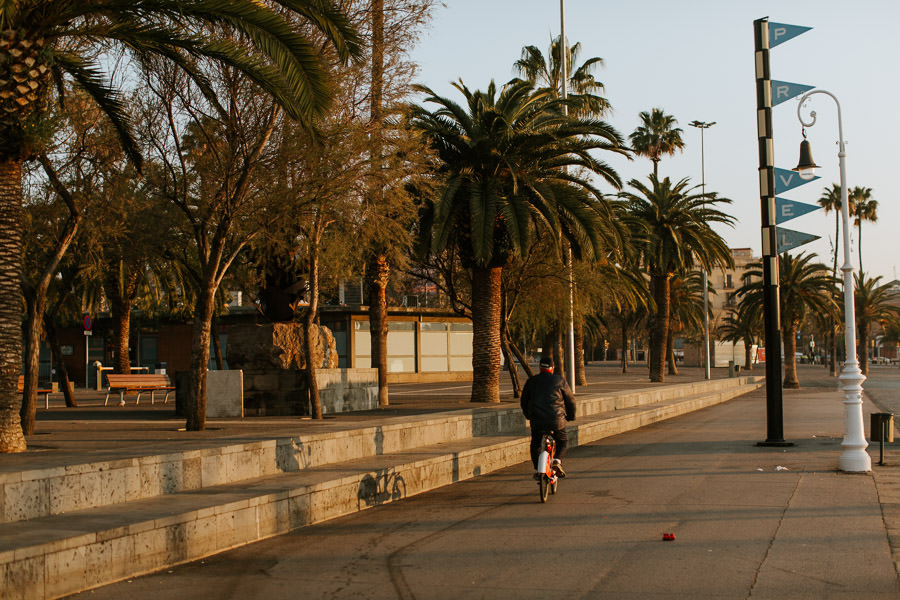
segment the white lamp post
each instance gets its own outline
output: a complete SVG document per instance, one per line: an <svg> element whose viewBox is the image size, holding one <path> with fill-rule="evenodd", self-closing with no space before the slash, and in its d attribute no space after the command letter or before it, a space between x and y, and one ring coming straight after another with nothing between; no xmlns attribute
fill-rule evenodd
<svg viewBox="0 0 900 600"><path fill-rule="evenodd" d="M842 382L845 395L845 435L842 443L843 451L840 458L840 470L847 472L866 472L871 470L871 459L866 450L868 444L864 435L862 408L862 382L867 378L861 373L856 354L855 302L849 242L850 226L848 192L846 183L845 162L846 153L843 135L840 104L835 96L828 91L816 89L806 93L801 97L797 112L799 120L804 128L813 126L816 122L816 111L810 111L808 122L804 120L801 110L805 101L814 94L824 94L834 99L837 109L839 136L839 159L841 194L841 208L844 262L842 266L845 316L845 340L846 360L839 378ZM803 179L812 179L816 166L812 159L809 148L809 143L805 138L801 144L801 152L799 164L795 169Z"/></svg>
<svg viewBox="0 0 900 600"><path fill-rule="evenodd" d="M708 291L708 276L705 268L702 273L703 303L704 344L705 368L705 379L709 380L711 377L711 370L710 366L711 360L710 353L709 326ZM704 133L705 129L715 125L715 122L704 122L697 120L693 120L689 125L700 129L701 135L701 165L702 191L705 196L705 160Z"/></svg>
<svg viewBox="0 0 900 600"><path fill-rule="evenodd" d="M568 255L568 308L566 334L566 378L573 393L576 387L575 378L574 314L574 288L573 253L569 244ZM569 76L568 51L565 24L565 0L560 0L560 20L561 24L560 43L561 89L561 98L565 101L568 97L568 80ZM562 108L564 115L568 115L568 106L564 103ZM564 172L568 171L567 167L564 167Z"/></svg>

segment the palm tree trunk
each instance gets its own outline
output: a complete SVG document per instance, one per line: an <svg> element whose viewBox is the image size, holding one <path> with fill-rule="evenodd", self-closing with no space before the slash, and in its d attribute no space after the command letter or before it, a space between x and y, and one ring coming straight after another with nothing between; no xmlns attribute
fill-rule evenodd
<svg viewBox="0 0 900 600"><path fill-rule="evenodd" d="M837 333L839 326L837 319L840 317L835 317L835 321L832 326L831 335L831 356L829 364L831 375L836 377L838 373L837 364L837 351L838 347L837 340ZM839 216L839 212L836 208L835 213L835 226L834 247L832 277L836 281L836 277L838 256L838 245L839 225L840 221Z"/></svg>
<svg viewBox="0 0 900 600"><path fill-rule="evenodd" d="M833 268L832 273L833 277L836 277L837 264L838 256L838 241L840 218L840 212L837 208L835 211L835 228L834 243L833 264Z"/></svg>
<svg viewBox="0 0 900 600"><path fill-rule="evenodd" d="M22 241L21 237L22 165L18 160L0 161L0 301L0 453L25 452L27 446L21 425L20 414L21 396L18 392L18 378L22 364L22 314L21 305Z"/></svg>
<svg viewBox="0 0 900 600"><path fill-rule="evenodd" d="M574 330L575 378L577 385L582 386L587 384L585 368L584 345L583 320L579 315L576 319Z"/></svg>
<svg viewBox="0 0 900 600"><path fill-rule="evenodd" d="M372 367L376 369L378 374L378 389L379 406L383 408L389 405L389 390L387 380L388 372L387 355L387 337L388 333L387 316L387 304L386 291L389 280L390 270L386 255L379 254L372 257L367 270L369 301L369 311Z"/></svg>
<svg viewBox="0 0 900 600"><path fill-rule="evenodd" d="M748 371L753 371L752 356L752 339L745 339L744 342L745 357L744 358L744 369Z"/></svg>
<svg viewBox="0 0 900 600"><path fill-rule="evenodd" d="M795 355L796 351L796 344L797 326L792 323L786 325L782 335L785 355L783 363L785 372L783 386L790 389L799 389L800 385L798 380Z"/></svg>
<svg viewBox="0 0 900 600"><path fill-rule="evenodd" d="M649 377L652 382L664 382L665 378L664 367L664 361L668 329L670 305L669 280L668 275L653 275L653 295L656 306L656 310L651 320L649 358Z"/></svg>
<svg viewBox="0 0 900 600"><path fill-rule="evenodd" d="M668 365L668 375L678 375L679 373L676 363L674 352L674 337L672 325L670 324L667 336L666 351L666 358Z"/></svg>
<svg viewBox="0 0 900 600"><path fill-rule="evenodd" d="M868 375L869 360L868 359L868 325L860 322L857 327L857 343L858 341L857 353L860 370L863 375Z"/></svg>
<svg viewBox="0 0 900 600"><path fill-rule="evenodd" d="M473 355L472 359L473 371L473 379L471 397L471 402L482 402L499 403L500 337L501 297L501 267L476 267L472 268L472 287Z"/></svg>
<svg viewBox="0 0 900 600"><path fill-rule="evenodd" d="M130 318L137 287L140 277L139 271L131 272L123 262L118 260L106 265L105 269L104 286L110 306L110 310L115 334L115 356L113 363L116 373L125 374L130 374Z"/></svg>
<svg viewBox="0 0 900 600"><path fill-rule="evenodd" d="M560 325L565 321L561 318L554 329L553 346L553 352L556 362L556 368L555 373L563 377L571 387L574 387L572 383L568 381L567 377L569 370L567 362L568 358L565 348L565 335Z"/></svg>
<svg viewBox="0 0 900 600"><path fill-rule="evenodd" d="M858 248L859 270L860 276L862 275L863 271L862 255L861 252L862 248L861 233L862 217L860 217L860 222L858 226Z"/></svg>
<svg viewBox="0 0 900 600"><path fill-rule="evenodd" d="M831 357L829 363L830 372L833 377L838 377L838 364L837 360L838 344L838 329L836 323L832 328L830 339L831 345Z"/></svg>
<svg viewBox="0 0 900 600"><path fill-rule="evenodd" d="M621 331L622 349L622 374L627 373L627 346L628 342L627 327L623 319Z"/></svg>
<svg viewBox="0 0 900 600"><path fill-rule="evenodd" d="M128 300L120 301L116 302L111 302L113 325L115 332L116 354L114 361L115 372L122 374L131 374L130 355L129 351L130 343L130 320L131 304Z"/></svg>

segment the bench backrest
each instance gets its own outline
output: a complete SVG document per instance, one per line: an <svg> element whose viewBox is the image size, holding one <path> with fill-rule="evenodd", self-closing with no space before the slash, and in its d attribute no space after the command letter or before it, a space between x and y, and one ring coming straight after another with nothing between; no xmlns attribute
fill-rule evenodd
<svg viewBox="0 0 900 600"><path fill-rule="evenodd" d="M23 373L18 376L18 382L17 384L19 393L24 393L24 383L25 377ZM41 388L39 384L38 389L38 393L47 393L51 391L49 388L45 389Z"/></svg>
<svg viewBox="0 0 900 600"><path fill-rule="evenodd" d="M164 374L117 374L107 373L106 376L109 387L156 386L172 387L172 383L168 375Z"/></svg>

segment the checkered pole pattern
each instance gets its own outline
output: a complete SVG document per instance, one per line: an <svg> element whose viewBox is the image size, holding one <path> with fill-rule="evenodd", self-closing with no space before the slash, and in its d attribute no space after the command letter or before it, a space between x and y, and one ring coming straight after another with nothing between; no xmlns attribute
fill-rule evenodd
<svg viewBox="0 0 900 600"><path fill-rule="evenodd" d="M776 226L774 157L773 145L771 79L769 60L769 23L765 18L754 21L758 143L759 147L759 171L764 292L765 344L766 356L767 443L784 443L782 388L782 363L779 296L779 277Z"/></svg>

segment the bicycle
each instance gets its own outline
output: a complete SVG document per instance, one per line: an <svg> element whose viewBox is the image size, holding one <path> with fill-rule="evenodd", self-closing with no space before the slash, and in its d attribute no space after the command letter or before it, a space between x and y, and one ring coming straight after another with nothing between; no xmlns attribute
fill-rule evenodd
<svg viewBox="0 0 900 600"><path fill-rule="evenodd" d="M548 433L544 433L542 439L541 445L543 449L539 455L535 477L538 481L540 497L542 503L546 503L550 494L556 494L558 485L558 475L554 466L554 462L556 443L552 435Z"/></svg>

